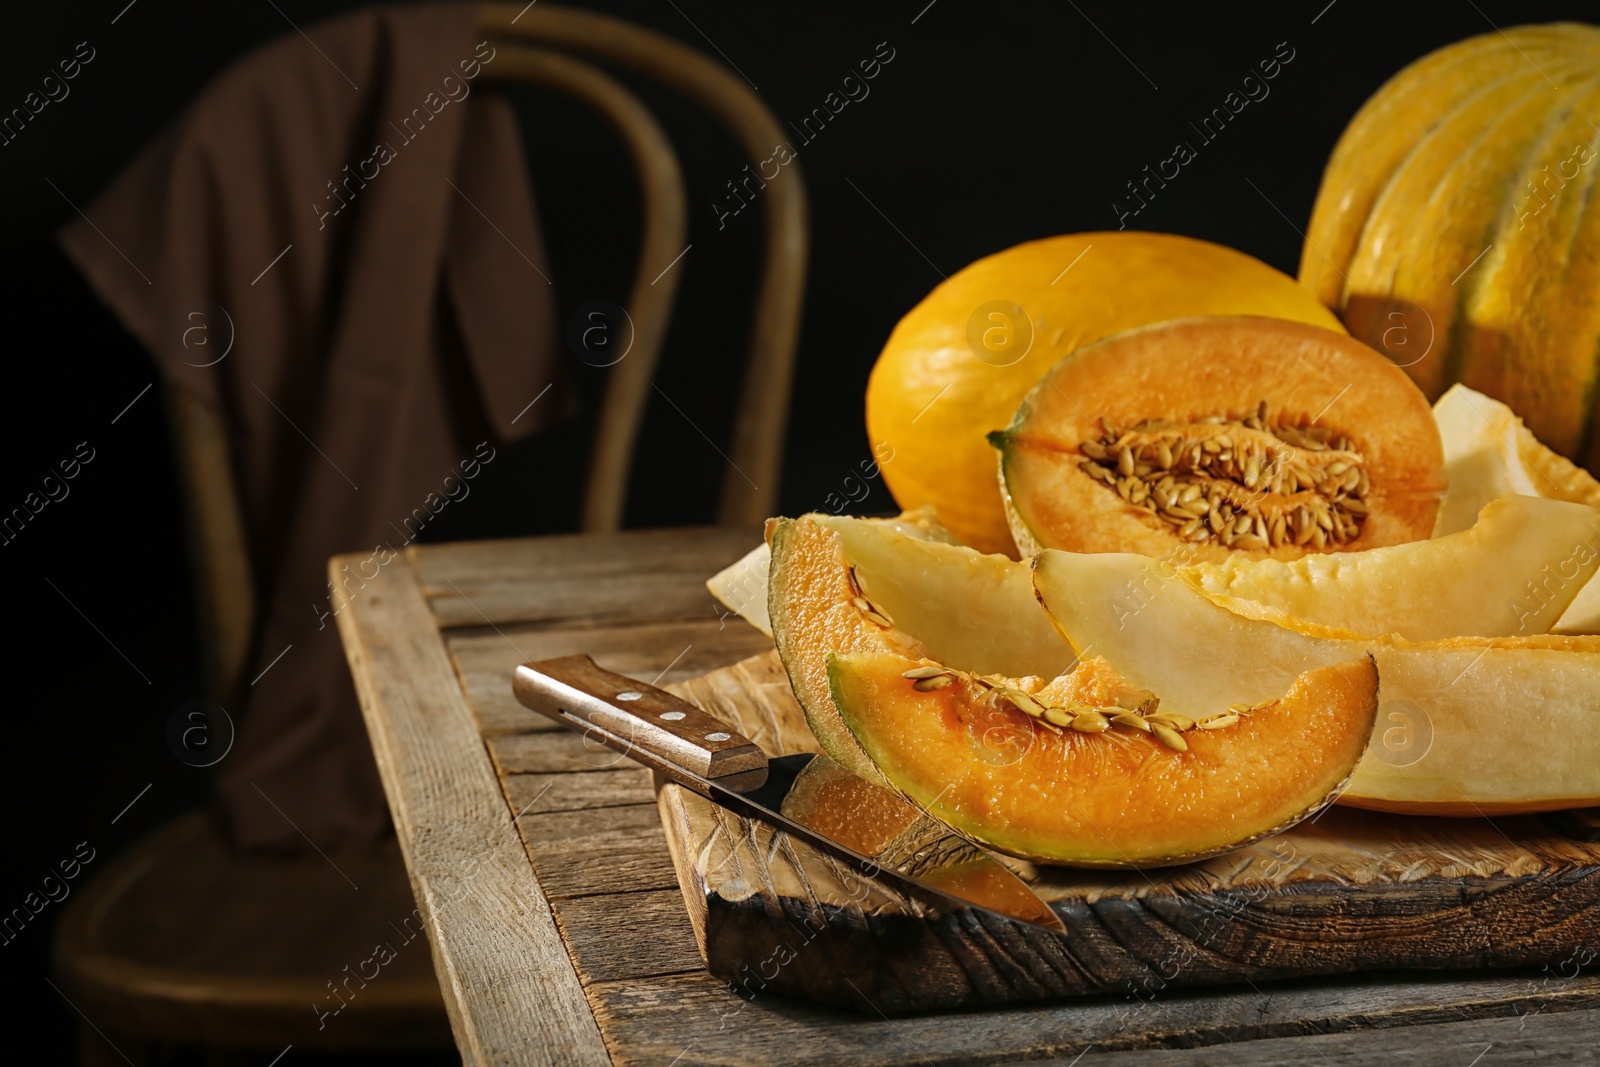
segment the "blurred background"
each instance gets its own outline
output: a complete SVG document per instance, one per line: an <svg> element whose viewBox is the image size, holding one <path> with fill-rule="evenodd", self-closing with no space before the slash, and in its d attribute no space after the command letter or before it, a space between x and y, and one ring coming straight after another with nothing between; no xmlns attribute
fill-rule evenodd
<svg viewBox="0 0 1600 1067"><path fill-rule="evenodd" d="M1267 98L1251 105L1128 225L1220 241L1293 274L1323 164L1349 117L1388 76L1435 47L1503 25L1593 17L1588 3L1470 0L1404 5L1366 0L1174 5L955 0L757 5L709 0L568 1L651 28L734 65L782 121L798 121L884 43L894 56L860 99L799 150L811 203L811 249L780 504L786 514L816 509L868 452L860 400L874 359L896 321L942 279L976 258L1037 236L1118 227L1113 202L1265 57L1293 52ZM61 253L54 237L222 69L261 44L360 5L316 0L112 0L71 4L8 4L0 22L0 105L9 109L82 40L97 51L63 100L0 152L0 314L7 357L0 490L8 508L85 439L97 453L64 499L0 552L10 611L3 808L7 817L0 909L10 910L83 841L104 858L208 795L208 773L174 759L164 734L171 711L200 694L197 638L171 445L151 357L119 325ZM679 300L656 381L679 407L651 398L625 516L630 528L712 522L744 356L762 227L755 210L720 220L715 206L744 163L733 141L702 112L664 89L623 74L673 136L689 183L690 229ZM626 301L639 234L638 194L623 145L581 106L548 91L514 90L563 324L589 300ZM563 352L582 402L575 418L510 448L477 480L472 497L430 524L423 540L524 536L574 529L603 372ZM3 945L8 1043L36 1062L71 1062L77 1016L45 980L58 904ZM858 511L892 508L879 480Z"/></svg>

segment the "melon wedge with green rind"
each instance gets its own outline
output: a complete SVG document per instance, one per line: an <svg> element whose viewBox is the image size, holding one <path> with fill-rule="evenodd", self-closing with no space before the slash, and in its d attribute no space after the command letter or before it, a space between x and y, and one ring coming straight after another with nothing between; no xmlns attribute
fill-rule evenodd
<svg viewBox="0 0 1600 1067"><path fill-rule="evenodd" d="M1383 680L1377 731L1340 803L1386 811L1465 816L1524 813L1600 804L1600 638L1553 636L1490 638L1460 637L1422 643L1390 638L1358 638L1306 624L1291 627L1241 616L1218 606L1183 581L1163 575L1161 562L1132 554L1078 554L1049 551L1034 560L1035 589L1064 637L1081 653L1105 656L1130 682L1163 695L1163 706L1182 713L1271 699L1306 669L1344 662L1370 650Z"/></svg>
<svg viewBox="0 0 1600 1067"><path fill-rule="evenodd" d="M1288 623L1298 620L1360 635L1394 634L1418 641L1458 636L1531 636L1549 631L1600 565L1600 511L1586 505L1530 496L1505 496L1487 503L1474 526L1447 536L1356 552L1309 555L1294 560L1254 559L1237 555L1219 563L1198 562L1176 566L1174 573L1218 604L1248 617Z"/></svg>
<svg viewBox="0 0 1600 1067"><path fill-rule="evenodd" d="M965 836L994 849L1039 862L1092 867L1153 867L1193 861L1225 852L1291 826L1331 802L1361 757L1373 727L1379 677L1369 657L1309 671L1286 687L1286 692L1219 729L1189 729L1183 752L1168 748L1148 733L1121 727L1095 734L1051 728L1017 710L996 687L1013 681L960 676L952 683L922 692L904 673L928 662L886 652L828 656L832 695L853 735L897 790ZM1104 707L1095 695L1108 668L1103 660L1092 660L1032 692L1041 705L1069 701Z"/></svg>
<svg viewBox="0 0 1600 1067"><path fill-rule="evenodd" d="M805 517L772 522L768 603L773 635L796 697L823 752L839 764L877 784L886 784L839 718L829 690L826 666L827 653L892 652L917 658L928 656L964 669L984 673L1054 677L1070 665L1074 657L1036 600L1027 564L909 535L887 524L850 519Z"/></svg>
<svg viewBox="0 0 1600 1067"><path fill-rule="evenodd" d="M731 612L770 637L772 632L768 609L768 579L771 557L770 545L764 540L743 557L706 581L707 590ZM861 519L815 514L807 516L826 525L867 522L876 525L886 525L913 538L947 544L960 544L939 522L933 508L928 504L891 518Z"/></svg>

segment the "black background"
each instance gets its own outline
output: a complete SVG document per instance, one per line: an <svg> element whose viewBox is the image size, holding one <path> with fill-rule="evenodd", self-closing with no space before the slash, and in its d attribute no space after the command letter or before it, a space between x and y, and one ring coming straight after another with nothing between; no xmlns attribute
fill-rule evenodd
<svg viewBox="0 0 1600 1067"><path fill-rule="evenodd" d="M1296 52L1263 101L1251 104L1132 224L1227 243L1293 273L1323 163L1347 120L1388 75L1436 47L1504 25L1584 17L1590 4L1461 0L1190 4L937 1L763 5L704 0L583 3L667 34L737 65L781 120L800 119L885 40L896 58L800 155L812 202L812 250L782 497L785 513L815 509L867 453L860 398L873 360L896 320L941 279L976 258L1032 237L1116 227L1112 203L1146 163L1153 165L1282 41ZM99 851L91 873L132 840L206 797L206 775L175 760L163 737L168 714L200 691L179 502L158 390L110 422L155 376L151 360L97 303L54 245L54 233L84 207L214 74L257 45L359 4L287 0L149 0L46 4L13 0L0 18L0 110L10 111L81 40L98 49L65 100L47 107L0 156L0 303L5 373L0 510L9 510L84 439L98 458L0 554L7 608L1 912L8 912L83 840ZM652 400L627 517L633 526L703 523L711 519L724 462L695 427L725 447L748 328L761 220L749 210L719 228L710 204L743 163L730 139L679 98L633 83L675 137L690 186L692 251L683 260L681 299L658 381L680 409ZM637 237L637 193L622 146L575 105L530 91L518 97L563 318L587 299L625 300ZM585 401L583 418L507 451L475 484L472 503L443 512L429 539L531 534L572 528L599 372L571 361ZM54 904L0 952L7 988L6 1060L66 1061L76 1016L45 982ZM880 485L861 509L892 507ZM152 788L113 826L110 820L149 783Z"/></svg>

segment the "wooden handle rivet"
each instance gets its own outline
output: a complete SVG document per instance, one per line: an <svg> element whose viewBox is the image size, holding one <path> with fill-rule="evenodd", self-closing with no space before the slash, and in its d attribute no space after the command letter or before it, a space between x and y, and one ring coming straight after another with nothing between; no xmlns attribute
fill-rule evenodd
<svg viewBox="0 0 1600 1067"><path fill-rule="evenodd" d="M685 713L678 711L669 711L661 713L660 719L676 721L685 718Z"/></svg>
<svg viewBox="0 0 1600 1067"><path fill-rule="evenodd" d="M714 742L718 742L730 740L733 735L719 731L710 733L706 735L706 740Z"/></svg>
<svg viewBox="0 0 1600 1067"><path fill-rule="evenodd" d="M636 701L642 698L642 693L630 690L618 693L616 699L620 701Z"/></svg>

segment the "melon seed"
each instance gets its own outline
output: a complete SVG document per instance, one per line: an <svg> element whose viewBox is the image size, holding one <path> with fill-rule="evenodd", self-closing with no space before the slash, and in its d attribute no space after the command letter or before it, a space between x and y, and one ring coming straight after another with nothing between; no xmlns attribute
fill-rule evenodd
<svg viewBox="0 0 1600 1067"><path fill-rule="evenodd" d="M954 684L955 680L950 674L941 674L936 676L920 678L913 682L913 687L916 691L926 693L947 687Z"/></svg>
<svg viewBox="0 0 1600 1067"><path fill-rule="evenodd" d="M1007 687L1001 687L998 691L1017 708L1032 717L1037 719L1045 715L1045 709L1032 696L1018 689Z"/></svg>
<svg viewBox="0 0 1600 1067"><path fill-rule="evenodd" d="M1152 730L1156 738L1163 744L1169 748L1178 751L1187 751L1189 746L1182 736L1178 732L1163 724L1157 723L1152 723Z"/></svg>
<svg viewBox="0 0 1600 1067"><path fill-rule="evenodd" d="M1110 728L1110 722L1102 714L1092 709L1086 709L1073 716L1070 721L1071 728L1076 731L1086 733L1101 733Z"/></svg>
<svg viewBox="0 0 1600 1067"><path fill-rule="evenodd" d="M1199 729L1210 730L1219 729L1234 725L1241 721L1239 714L1230 712L1213 716L1196 724Z"/></svg>
<svg viewBox="0 0 1600 1067"><path fill-rule="evenodd" d="M1085 473L1114 491L1130 505L1144 509L1184 541L1216 540L1229 547L1262 551L1292 544L1315 550L1340 547L1358 539L1370 509L1365 499L1371 487L1363 459L1348 437L1332 429L1273 414L1265 400L1241 418L1214 413L1188 422L1145 418L1127 431L1098 419L1099 439L1080 442L1078 463Z"/></svg>
<svg viewBox="0 0 1600 1067"><path fill-rule="evenodd" d="M1116 725L1124 726L1140 730L1147 733L1152 731L1152 725L1142 716L1133 712L1123 712L1112 716L1111 722Z"/></svg>
<svg viewBox="0 0 1600 1067"><path fill-rule="evenodd" d="M949 669L938 665L924 665L905 671L902 676L907 679L918 680L949 674Z"/></svg>
<svg viewBox="0 0 1600 1067"><path fill-rule="evenodd" d="M1150 723L1163 725L1180 732L1185 732L1194 728L1195 724L1194 720L1179 714L1167 712L1159 712L1148 717Z"/></svg>
<svg viewBox="0 0 1600 1067"><path fill-rule="evenodd" d="M1043 710L1043 717L1045 721L1060 727L1070 727L1073 722L1073 716L1064 709L1056 707L1050 707Z"/></svg>

